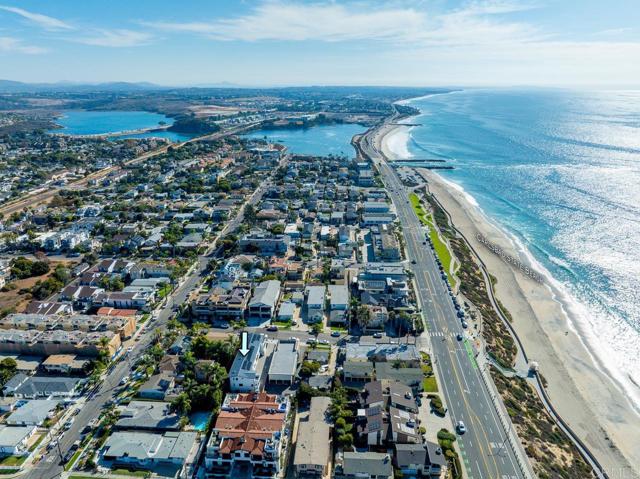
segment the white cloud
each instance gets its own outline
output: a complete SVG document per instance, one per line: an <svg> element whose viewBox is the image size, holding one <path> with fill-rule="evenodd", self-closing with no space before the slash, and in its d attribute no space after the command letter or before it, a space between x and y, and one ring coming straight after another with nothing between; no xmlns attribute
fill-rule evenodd
<svg viewBox="0 0 640 479"><path fill-rule="evenodd" d="M334 3L298 4L275 1L269 1L259 5L247 15L207 22L188 22L184 23L156 22L146 24L162 30L202 34L213 39L249 41L279 40L292 41L316 40L329 42L368 39L395 39L404 38L410 33L417 34L426 25L423 13L411 8L388 8L378 9L364 8L350 9Z"/></svg>
<svg viewBox="0 0 640 479"><path fill-rule="evenodd" d="M610 37L614 37L628 33L632 32L633 30L634 29L628 27L626 28L618 28L602 30L594 33L595 36Z"/></svg>
<svg viewBox="0 0 640 479"><path fill-rule="evenodd" d="M39 54L44 53L48 50L37 46L29 45L25 45L21 40L11 37L0 37L0 52L5 53Z"/></svg>
<svg viewBox="0 0 640 479"><path fill-rule="evenodd" d="M67 23L58 19L45 15L32 12L16 7L4 6L0 6L0 10L2 10L16 14L37 24L41 27L48 30L70 30L74 28Z"/></svg>
<svg viewBox="0 0 640 479"><path fill-rule="evenodd" d="M78 38L73 40L79 43L95 46L110 47L116 48L121 47L131 47L148 45L154 37L148 33L124 29L117 29L111 30L103 29L99 29L94 31L88 36Z"/></svg>
<svg viewBox="0 0 640 479"><path fill-rule="evenodd" d="M299 41L312 40L329 42L371 40L399 45L416 44L434 46L501 43L505 41L526 41L539 40L544 36L529 24L504 21L503 15L536 8L535 4L505 0L472 1L461 8L445 13L431 14L423 8L397 6L380 8L370 3L359 3L350 8L332 2L301 4L276 0L261 3L246 15L207 22L203 21L178 23L172 22L153 22L144 24L164 31L200 34L215 40L256 41L274 40L285 41Z"/></svg>

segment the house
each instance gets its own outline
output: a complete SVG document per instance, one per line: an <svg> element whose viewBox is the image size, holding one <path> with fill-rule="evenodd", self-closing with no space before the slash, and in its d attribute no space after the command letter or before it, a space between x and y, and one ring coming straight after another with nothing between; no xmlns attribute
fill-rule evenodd
<svg viewBox="0 0 640 479"><path fill-rule="evenodd" d="M191 453L196 443L197 432L187 432L169 431L162 434L136 431L115 431L107 440L102 450L101 454L103 461L109 461L114 468L121 467L150 470L159 466L165 467L170 466L181 470L185 468L188 458L192 457Z"/></svg>
<svg viewBox="0 0 640 479"><path fill-rule="evenodd" d="M72 303L74 307L82 310L86 310L90 308L101 294L104 294L104 290L101 288L90 286L78 286L70 285L65 287L60 294L60 298L64 301L68 301Z"/></svg>
<svg viewBox="0 0 640 479"><path fill-rule="evenodd" d="M373 363L360 361L348 361L343 364L343 376L345 381L371 381L374 377L374 367Z"/></svg>
<svg viewBox="0 0 640 479"><path fill-rule="evenodd" d="M242 286L233 286L229 291L222 288L215 287L207 294L200 295L191 304L191 312L196 318L209 320L224 319L238 320L244 316L250 295L250 289Z"/></svg>
<svg viewBox="0 0 640 479"><path fill-rule="evenodd" d="M54 354L49 356L46 360L42 362L41 367L45 372L56 374L81 374L85 372L90 362L88 358L84 358L71 354Z"/></svg>
<svg viewBox="0 0 640 479"><path fill-rule="evenodd" d="M422 383L424 376L420 367L398 367L392 362L377 362L375 367L377 379L382 380L397 381L417 392L422 391Z"/></svg>
<svg viewBox="0 0 640 479"><path fill-rule="evenodd" d="M82 381L78 378L64 377L28 376L22 373L18 373L6 383L3 388L3 394L6 396L14 396L18 398L30 399L51 397L70 398L77 395L77 387Z"/></svg>
<svg viewBox="0 0 640 479"><path fill-rule="evenodd" d="M180 416L171 410L170 403L157 401L134 401L125 406L121 407L119 418L115 425L116 429L156 431L175 431L180 430Z"/></svg>
<svg viewBox="0 0 640 479"><path fill-rule="evenodd" d="M294 471L298 479L322 479L327 472L331 458L331 424L327 417L327 411L331 402L330 397L312 397L308 417L299 421L295 453L293 463Z"/></svg>
<svg viewBox="0 0 640 479"><path fill-rule="evenodd" d="M386 307L382 306L368 305L361 306L366 309L366 313L357 315L359 325L363 330L366 333L373 331L383 331L389 319L388 311Z"/></svg>
<svg viewBox="0 0 640 479"><path fill-rule="evenodd" d="M145 311L149 309L151 303L155 298L155 291L149 287L148 289L139 289L135 291L123 291L103 293L98 296L97 301L104 307L111 307L119 309L132 309Z"/></svg>
<svg viewBox="0 0 640 479"><path fill-rule="evenodd" d="M324 318L325 306L325 286L314 285L316 286L307 286L306 290L307 320L310 322L322 322Z"/></svg>
<svg viewBox="0 0 640 479"><path fill-rule="evenodd" d="M278 310L277 319L280 321L292 321L295 314L296 306L294 303L287 301L281 303Z"/></svg>
<svg viewBox="0 0 640 479"><path fill-rule="evenodd" d="M244 236L237 242L242 252L257 253L261 255L271 255L284 254L289 250L290 238L285 235L274 235L263 233L252 233Z"/></svg>
<svg viewBox="0 0 640 479"><path fill-rule="evenodd" d="M268 381L272 384L292 384L296 376L298 360L298 340L279 340L277 346L272 356L268 372Z"/></svg>
<svg viewBox="0 0 640 479"><path fill-rule="evenodd" d="M317 362L322 365L329 363L330 351L326 350L316 349L310 349L307 353L307 361L313 361Z"/></svg>
<svg viewBox="0 0 640 479"><path fill-rule="evenodd" d="M153 375L142 385L138 391L139 398L158 400L163 401L168 391L173 388L175 379L174 376L166 373L159 373Z"/></svg>
<svg viewBox="0 0 640 479"><path fill-rule="evenodd" d="M348 289L346 284L340 285L328 285L328 291L330 306L330 324L339 324L343 325L347 323L348 318L349 298Z"/></svg>
<svg viewBox="0 0 640 479"><path fill-rule="evenodd" d="M286 454L284 442L287 412L289 411L289 402L287 398L262 392L243 394L228 394L225 398L206 447L205 464L207 478L238 477L275 478L281 471L281 463Z"/></svg>
<svg viewBox="0 0 640 479"><path fill-rule="evenodd" d="M387 362L392 363L397 361L402 362L404 366L416 367L420 367L421 363L421 356L416 346L412 344L400 343L371 344L363 343L347 343L345 349L346 359L356 361Z"/></svg>
<svg viewBox="0 0 640 479"><path fill-rule="evenodd" d="M363 409L359 409L356 421L356 432L361 439L366 439L367 446L383 446L388 439L390 427L387 413L382 406L374 406Z"/></svg>
<svg viewBox="0 0 640 479"><path fill-rule="evenodd" d="M417 477L440 478L446 469L447 462L441 448L437 444L427 441L423 444L395 444L394 466L402 472L403 477Z"/></svg>
<svg viewBox="0 0 640 479"><path fill-rule="evenodd" d="M257 333L248 333L248 345L249 351L244 355L238 350L229 373L230 390L233 392L257 392L260 388L261 377L265 361L264 353L265 349L265 335Z"/></svg>
<svg viewBox="0 0 640 479"><path fill-rule="evenodd" d="M29 454L28 445L29 439L33 436L37 429L35 426L10 426L0 425L0 456L4 457L9 456L25 456Z"/></svg>
<svg viewBox="0 0 640 479"><path fill-rule="evenodd" d="M411 388L404 384L397 381L386 381L385 393L388 398L388 404L395 408L409 412L413 414L418 414L418 407L415 396Z"/></svg>
<svg viewBox="0 0 640 479"><path fill-rule="evenodd" d="M385 214L390 212L390 205L384 201L365 201L363 204L363 211L366 213L381 213Z"/></svg>
<svg viewBox="0 0 640 479"><path fill-rule="evenodd" d="M418 421L416 415L407 411L393 407L389 407L390 441L395 444L406 443L420 444L422 442L422 438L418 431Z"/></svg>
<svg viewBox="0 0 640 479"><path fill-rule="evenodd" d="M8 425L15 426L42 426L42 425L46 419L52 417L53 413L56 409L60 401L45 399L33 399L25 402L17 408L7 417L6 422Z"/></svg>
<svg viewBox="0 0 640 479"><path fill-rule="evenodd" d="M73 309L71 305L67 303L56 302L38 301L31 301L27 306L24 313L29 314L52 315L68 315L73 313Z"/></svg>
<svg viewBox="0 0 640 479"><path fill-rule="evenodd" d="M393 479L393 465L389 454L373 452L343 452L342 464L336 465L335 479Z"/></svg>
<svg viewBox="0 0 640 479"><path fill-rule="evenodd" d="M320 391L330 391L333 383L333 376L327 375L315 375L308 378L307 382L309 386Z"/></svg>
<svg viewBox="0 0 640 479"><path fill-rule="evenodd" d="M274 315L280 295L280 281L276 280L268 280L259 284L255 289L253 297L249 303L248 308L248 315L249 319L270 320Z"/></svg>

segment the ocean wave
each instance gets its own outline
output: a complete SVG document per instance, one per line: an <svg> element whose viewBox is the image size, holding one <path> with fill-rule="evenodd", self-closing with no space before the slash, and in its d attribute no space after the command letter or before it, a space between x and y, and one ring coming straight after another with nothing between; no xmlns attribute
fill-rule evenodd
<svg viewBox="0 0 640 479"><path fill-rule="evenodd" d="M559 281L545 265L536 258L529 248L537 249L543 257L564 268L575 278L575 275L569 264L530 243L528 245L508 227L486 214L475 198L465 190L463 186L438 175L444 183L462 194L469 204L476 208L485 221L501 231L511 243L523 264L527 265L543 277L553 299L560 305L567 323L567 328L577 336L594 364L603 374L612 379L612 383L625 395L633 409L640 415L640 388L636 387L640 380L633 375L639 370L633 367L634 359L637 355L636 332L629 324L606 314L603 305L586 299L578 299L573 283ZM603 334L603 325L608 325L610 334ZM629 367L620 367L622 362Z"/></svg>

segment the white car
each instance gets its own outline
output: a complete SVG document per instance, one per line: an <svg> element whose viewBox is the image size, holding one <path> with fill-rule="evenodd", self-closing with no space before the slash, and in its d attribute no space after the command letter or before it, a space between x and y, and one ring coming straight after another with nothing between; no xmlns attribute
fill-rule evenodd
<svg viewBox="0 0 640 479"><path fill-rule="evenodd" d="M456 424L456 429L459 434L464 434L466 431L466 427L463 421L458 421L457 426Z"/></svg>

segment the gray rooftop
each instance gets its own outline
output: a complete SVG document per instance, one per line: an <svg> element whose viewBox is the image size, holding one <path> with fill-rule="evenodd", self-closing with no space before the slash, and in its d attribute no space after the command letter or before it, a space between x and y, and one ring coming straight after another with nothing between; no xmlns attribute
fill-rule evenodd
<svg viewBox="0 0 640 479"><path fill-rule="evenodd" d="M343 459L343 470L346 475L354 475L365 474L377 476L393 476L393 468L391 460L388 454L372 452L345 452Z"/></svg>
<svg viewBox="0 0 640 479"><path fill-rule="evenodd" d="M249 306L265 305L274 308L280 295L280 281L276 280L268 280L259 284L255 289L254 295L249 304Z"/></svg>
<svg viewBox="0 0 640 479"><path fill-rule="evenodd" d="M282 375L295 376L295 372L297 367L298 354L296 342L287 342L279 341L278 346L272 357L271 363L269 369L269 375Z"/></svg>
<svg viewBox="0 0 640 479"><path fill-rule="evenodd" d="M7 448L13 448L19 445L25 438L31 434L35 426L10 426L0 425L0 447Z"/></svg>
<svg viewBox="0 0 640 479"><path fill-rule="evenodd" d="M331 402L330 397L312 397L309 414L307 419L299 423L297 440L294 458L294 465L316 465L323 466L328 463L330 456L330 426L326 416L326 412Z"/></svg>
<svg viewBox="0 0 640 479"><path fill-rule="evenodd" d="M166 402L156 401L133 401L123 408L120 417L115 426L119 429L137 429L160 430L180 430L180 416L170 411L170 404Z"/></svg>
<svg viewBox="0 0 640 479"><path fill-rule="evenodd" d="M55 400L29 400L9 415L6 421L9 424L30 424L35 425L39 424L46 419L51 411L55 409L59 402Z"/></svg>
<svg viewBox="0 0 640 479"><path fill-rule="evenodd" d="M156 433L140 432L119 431L113 433L107 441L103 449L107 458L114 458L127 457L141 461L152 459L156 461L175 459L179 459L185 461L196 440L197 433L193 432L167 432L163 434Z"/></svg>

